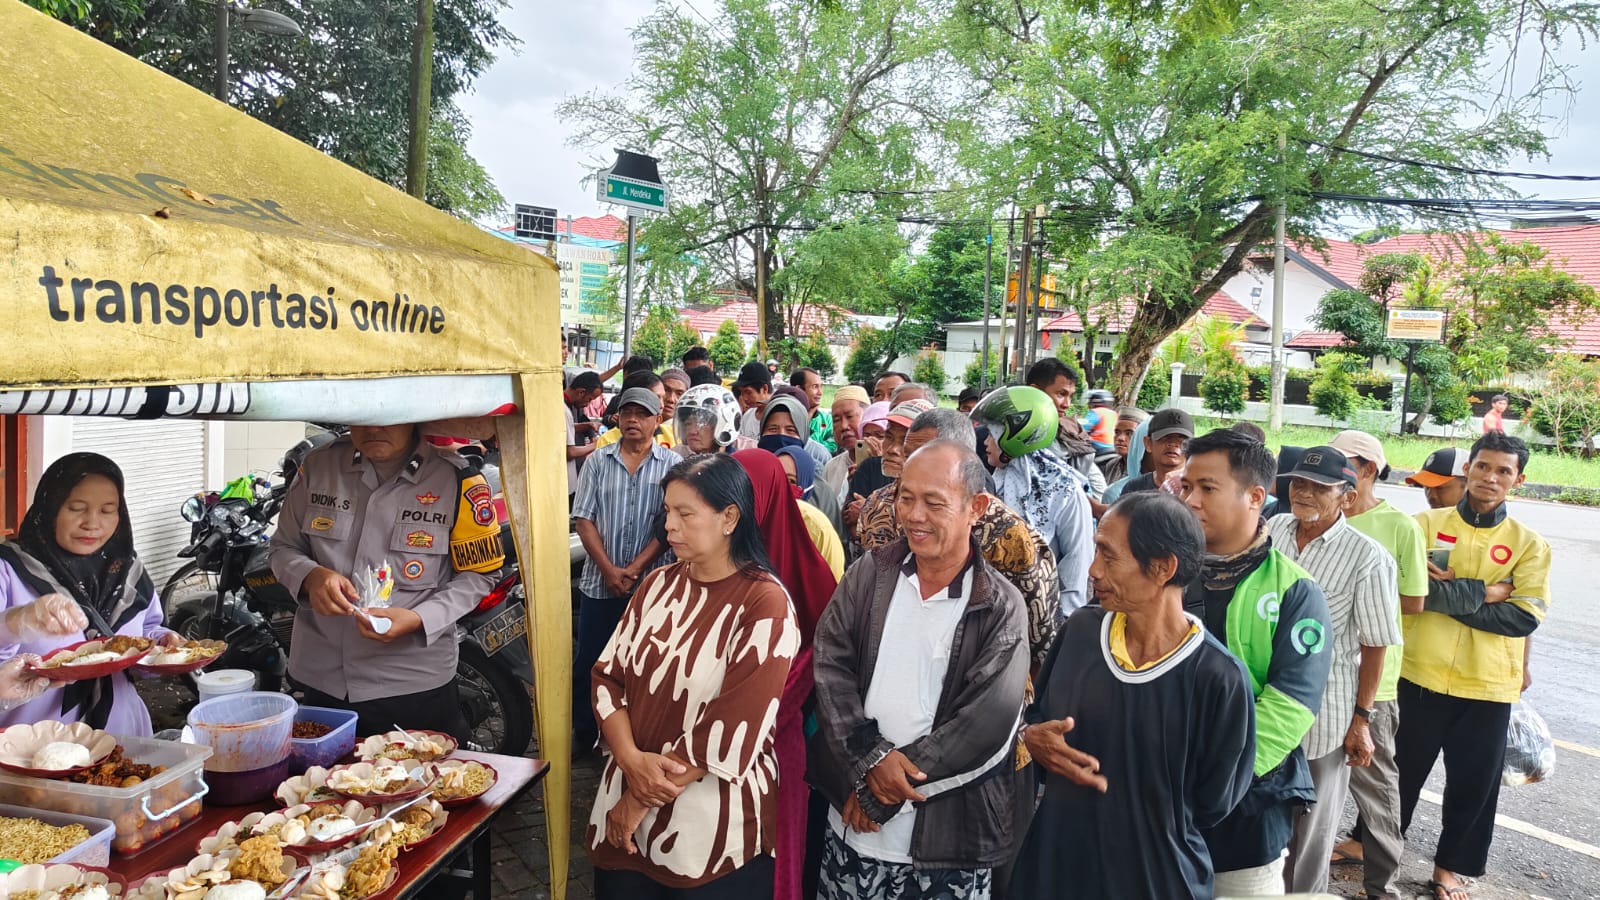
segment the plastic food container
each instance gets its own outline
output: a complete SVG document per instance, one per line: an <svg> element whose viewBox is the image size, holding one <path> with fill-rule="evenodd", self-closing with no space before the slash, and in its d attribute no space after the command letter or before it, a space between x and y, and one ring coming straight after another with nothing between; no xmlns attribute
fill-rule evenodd
<svg viewBox="0 0 1600 900"><path fill-rule="evenodd" d="M224 669L195 675L195 682L200 702L222 696L253 691L257 683L257 675L249 670L237 669Z"/></svg>
<svg viewBox="0 0 1600 900"><path fill-rule="evenodd" d="M48 864L65 864L69 863L90 867L106 867L110 860L110 850L115 831L114 823L106 819L73 815L57 812L6 805L0 805L0 817L27 819L32 818L52 826L83 825L89 832L90 836L87 840L47 861Z"/></svg>
<svg viewBox="0 0 1600 900"><path fill-rule="evenodd" d="M137 763L165 767L165 771L139 784L120 788L93 786L52 779L41 779L0 771L0 803L111 821L116 829L110 848L120 855L134 855L174 833L201 813L201 799L209 791L201 767L213 751L208 747L128 736L117 736L126 758Z"/></svg>
<svg viewBox="0 0 1600 900"><path fill-rule="evenodd" d="M288 695L270 692L248 692L221 696L198 704L188 713L187 720L196 743L211 747L215 753L204 763L207 772L244 773L271 767L289 758L293 719L298 709L298 703Z"/></svg>
<svg viewBox="0 0 1600 900"><path fill-rule="evenodd" d="M306 706L301 706L294 722L313 722L328 726L334 729L320 738L304 739L291 739L290 775L302 774L310 766L330 768L354 749L358 715L352 711Z"/></svg>

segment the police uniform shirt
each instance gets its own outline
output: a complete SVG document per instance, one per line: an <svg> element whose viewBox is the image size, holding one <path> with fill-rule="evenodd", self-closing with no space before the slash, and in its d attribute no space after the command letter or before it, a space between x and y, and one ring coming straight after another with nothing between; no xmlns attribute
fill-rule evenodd
<svg viewBox="0 0 1600 900"><path fill-rule="evenodd" d="M503 558L491 488L473 466L453 453L443 454L423 440L397 474L385 482L345 436L308 456L287 497L271 545L271 566L277 578L301 602L292 637L289 670L294 679L323 692L355 703L437 689L453 679L458 661L453 627L492 587ZM305 578L318 566L328 567L360 586L363 573L388 562L395 582L389 605L414 610L423 622L418 630L387 644L360 635L355 616L326 616L315 613L301 591Z"/></svg>

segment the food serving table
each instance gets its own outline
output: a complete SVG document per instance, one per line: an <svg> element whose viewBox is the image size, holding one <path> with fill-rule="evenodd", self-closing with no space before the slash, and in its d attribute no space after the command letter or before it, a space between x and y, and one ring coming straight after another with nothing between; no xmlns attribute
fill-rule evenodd
<svg viewBox="0 0 1600 900"><path fill-rule="evenodd" d="M476 900L489 900L491 887L489 825L502 809L544 777L550 767L546 761L459 750L450 758L484 763L495 770L499 779L487 793L470 804L450 810L445 827L429 841L399 856L397 882L373 900L403 900L423 896L424 889L450 883L467 888ZM109 868L127 881L130 889L152 876L186 864L196 855L195 843L224 824L254 811L271 811L282 806L275 799L258 804L227 807L206 805L198 818L156 846L132 858L113 857Z"/></svg>

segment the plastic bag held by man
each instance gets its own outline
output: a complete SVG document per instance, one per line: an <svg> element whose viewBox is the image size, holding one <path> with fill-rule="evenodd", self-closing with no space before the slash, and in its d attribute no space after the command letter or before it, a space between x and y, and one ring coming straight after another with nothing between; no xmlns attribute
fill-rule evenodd
<svg viewBox="0 0 1600 900"><path fill-rule="evenodd" d="M1508 787L1547 780L1553 774L1556 757L1552 735L1544 719L1526 701L1513 706L1508 727L1506 752L1501 782Z"/></svg>

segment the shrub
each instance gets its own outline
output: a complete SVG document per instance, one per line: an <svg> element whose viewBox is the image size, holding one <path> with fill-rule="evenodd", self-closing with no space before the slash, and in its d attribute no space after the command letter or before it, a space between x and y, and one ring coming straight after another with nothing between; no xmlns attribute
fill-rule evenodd
<svg viewBox="0 0 1600 900"><path fill-rule="evenodd" d="M737 372L745 357L746 350L737 322L731 318L722 321L707 347L715 370L721 375L730 375Z"/></svg>
<svg viewBox="0 0 1600 900"><path fill-rule="evenodd" d="M1170 397L1170 371L1152 365L1146 375L1136 400L1136 406L1146 410L1154 410L1163 406Z"/></svg>
<svg viewBox="0 0 1600 900"><path fill-rule="evenodd" d="M947 378L942 354L930 346L923 349L916 361L911 374L914 381L925 384L937 394L942 394Z"/></svg>
<svg viewBox="0 0 1600 900"><path fill-rule="evenodd" d="M998 387L1000 380L999 353L991 351L988 359L987 378L982 382L989 388ZM963 382L966 387L979 387L981 373L980 368L982 359L981 355L966 366L963 372Z"/></svg>
<svg viewBox="0 0 1600 900"><path fill-rule="evenodd" d="M1360 397L1354 386L1350 373L1346 367L1348 354L1332 352L1323 355L1318 361L1318 374L1309 389L1309 398L1314 408L1320 413L1336 421L1348 421L1359 406Z"/></svg>
<svg viewBox="0 0 1600 900"><path fill-rule="evenodd" d="M815 369L824 381L832 378L838 371L838 364L828 344L827 336L822 330L813 332L795 348L800 366Z"/></svg>
<svg viewBox="0 0 1600 900"><path fill-rule="evenodd" d="M1248 374L1241 365L1211 365L1211 370L1200 381L1198 387L1206 408L1222 415L1236 415L1244 411L1248 393Z"/></svg>
<svg viewBox="0 0 1600 900"><path fill-rule="evenodd" d="M1555 440L1559 452L1575 447L1587 454L1591 453L1595 436L1600 433L1600 363L1587 362L1570 355L1561 355L1552 366L1546 386L1532 402L1527 422L1539 433Z"/></svg>

